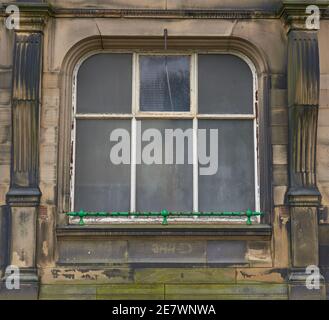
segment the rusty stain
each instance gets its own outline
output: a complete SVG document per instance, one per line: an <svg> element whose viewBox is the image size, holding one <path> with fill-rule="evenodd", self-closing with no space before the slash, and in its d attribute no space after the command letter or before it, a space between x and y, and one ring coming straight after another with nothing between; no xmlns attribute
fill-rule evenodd
<svg viewBox="0 0 329 320"><path fill-rule="evenodd" d="M249 279L254 278L254 280L261 280L269 282L280 282L285 281L288 273L287 269L279 269L275 268L277 269L272 269L261 271L248 270L244 271L240 270L240 273L244 280L245 279Z"/></svg>
<svg viewBox="0 0 329 320"><path fill-rule="evenodd" d="M40 206L39 209L39 216L41 220L46 220L48 215L47 212L47 207L45 206Z"/></svg>
<svg viewBox="0 0 329 320"><path fill-rule="evenodd" d="M83 274L82 277L83 279L88 280L92 280L96 281L98 279L98 275Z"/></svg>
<svg viewBox="0 0 329 320"><path fill-rule="evenodd" d="M244 278L250 278L255 276L256 275L247 274L246 272L240 271L240 273L243 277Z"/></svg>
<svg viewBox="0 0 329 320"><path fill-rule="evenodd" d="M42 251L44 255L44 256L48 256L49 252L48 244L47 241L43 241L42 247Z"/></svg>
<svg viewBox="0 0 329 320"><path fill-rule="evenodd" d="M51 273L53 277L53 278L57 279L58 278L60 273L61 273L61 270L57 269L53 269L52 268Z"/></svg>
<svg viewBox="0 0 329 320"><path fill-rule="evenodd" d="M20 267L27 267L26 262L24 258L25 254L24 255L24 251L23 249L20 256L16 251L13 252L12 257L12 264L15 265L19 266Z"/></svg>

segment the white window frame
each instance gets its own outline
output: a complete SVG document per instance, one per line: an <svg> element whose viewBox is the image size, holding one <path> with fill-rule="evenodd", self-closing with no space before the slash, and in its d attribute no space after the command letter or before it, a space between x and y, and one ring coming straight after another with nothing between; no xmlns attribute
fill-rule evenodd
<svg viewBox="0 0 329 320"><path fill-rule="evenodd" d="M131 120L131 177L130 212L136 212L136 159L137 155L136 140L137 120L150 119L190 119L193 123L193 211L198 213L198 173L199 169L197 143L198 119L221 120L253 120L254 136L255 207L255 211L260 211L260 190L258 132L259 128L256 108L258 103L257 98L258 85L256 69L254 65L249 58L238 52L232 51L206 50L208 51L187 51L189 50L171 52L157 51L133 51L111 50L92 51L80 60L75 67L73 75L72 92L72 115L71 138L71 156L72 162L70 168L70 205L71 211L74 211L75 174L76 146L76 121L80 119L124 119ZM198 54L228 54L236 56L240 58L247 63L252 73L253 81L253 114L198 114ZM82 64L89 58L95 55L106 53L121 53L132 54L132 113L77 113L77 75ZM146 55L152 56L157 55L161 56L168 55L190 56L190 111L183 112L167 111L162 112L142 111L139 109L140 75L139 57ZM115 223L149 223L162 221L161 217L138 218L130 217L130 219L124 218L117 218L103 217L99 218L91 217L85 217L87 223L104 223L108 222ZM189 222L222 222L245 223L245 217L195 217L193 218L171 218L170 221ZM78 218L70 217L70 223L76 223ZM260 222L260 217L251 217L254 222ZM218 211L223 210L218 207Z"/></svg>

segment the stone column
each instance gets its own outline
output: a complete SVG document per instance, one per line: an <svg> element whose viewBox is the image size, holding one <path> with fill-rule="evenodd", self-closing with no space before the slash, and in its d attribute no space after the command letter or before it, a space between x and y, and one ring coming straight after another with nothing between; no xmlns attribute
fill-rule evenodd
<svg viewBox="0 0 329 320"><path fill-rule="evenodd" d="M6 198L9 211L10 220L8 228L10 232L9 241L9 264L19 267L20 273L20 290L7 290L3 282L2 296L17 298L22 297L32 299L38 297L39 280L36 265L36 220L41 193L38 185L39 181L39 119L41 95L42 63L43 39L43 28L44 20L42 16L25 17L23 11L19 29L11 32L15 32L15 38L13 62L12 109L12 146L11 169L11 179L10 188Z"/></svg>
<svg viewBox="0 0 329 320"><path fill-rule="evenodd" d="M311 265L318 266L318 208L321 202L321 195L316 184L316 152L320 73L319 68L319 54L317 34L317 30L306 30L306 5L299 7L286 7L284 12L288 26L288 64L287 69L288 89L289 125L289 188L285 198L290 208L291 256L291 271L289 281L289 289L290 299L317 299L326 297L323 282L318 289L309 290L306 286L307 275L306 268Z"/></svg>

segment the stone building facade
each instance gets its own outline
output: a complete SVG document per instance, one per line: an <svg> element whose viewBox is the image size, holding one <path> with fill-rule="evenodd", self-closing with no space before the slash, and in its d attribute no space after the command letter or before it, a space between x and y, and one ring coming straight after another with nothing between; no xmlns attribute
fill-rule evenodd
<svg viewBox="0 0 329 320"><path fill-rule="evenodd" d="M329 38L328 1L234 0L165 0L135 1L131 0L67 1L62 0L32 1L0 1L0 50L0 256L1 298L80 299L301 299L309 298L324 299L328 298L329 278ZM166 49L173 52L205 51L231 53L246 57L253 67L258 86L255 92L258 130L257 139L259 182L259 208L265 215L253 224L219 222L210 224L193 221L184 224L170 223L166 226L152 223L102 223L79 226L64 213L71 211L72 131L76 68L90 53L139 51L162 52ZM9 265L20 267L20 290L9 290L6 286ZM317 5L321 16L319 28L307 28L308 5ZM307 289L308 266L320 267L319 288ZM11 13L5 9L13 4L19 7L19 28L8 29L5 24ZM164 29L168 33L164 41Z"/></svg>

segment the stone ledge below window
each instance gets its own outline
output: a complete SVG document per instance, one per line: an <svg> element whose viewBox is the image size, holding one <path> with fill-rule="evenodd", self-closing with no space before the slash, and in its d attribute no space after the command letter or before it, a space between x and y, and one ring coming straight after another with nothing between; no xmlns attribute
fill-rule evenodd
<svg viewBox="0 0 329 320"><path fill-rule="evenodd" d="M269 239L272 234L272 226L265 224L244 225L240 224L220 225L198 224L193 225L189 224L171 224L165 226L161 225L149 225L141 224L137 225L125 224L115 225L91 225L87 226L69 225L57 228L57 237L63 238L70 237L78 238L81 237L99 237L122 236L175 236L222 237L237 237L240 239L244 237L248 238L252 237Z"/></svg>

